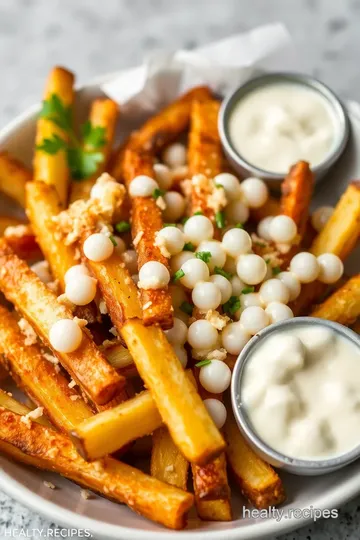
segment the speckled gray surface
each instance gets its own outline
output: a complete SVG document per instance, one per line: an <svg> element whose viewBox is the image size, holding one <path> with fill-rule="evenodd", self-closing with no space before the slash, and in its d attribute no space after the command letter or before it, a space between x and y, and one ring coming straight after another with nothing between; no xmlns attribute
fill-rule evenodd
<svg viewBox="0 0 360 540"><path fill-rule="evenodd" d="M358 55L360 44L360 0L148 0L147 0L0 0L0 128L41 96L44 78L51 65L60 63L76 71L80 84L96 75L140 63L144 53L165 46L169 48L193 47L266 22L283 21L290 30L306 69L330 85L344 97L360 100L360 73ZM360 498L342 507L338 520L323 520L290 534L282 536L282 540L328 540L360 539ZM12 529L34 530L57 527L13 501L0 491L0 539L8 538Z"/></svg>

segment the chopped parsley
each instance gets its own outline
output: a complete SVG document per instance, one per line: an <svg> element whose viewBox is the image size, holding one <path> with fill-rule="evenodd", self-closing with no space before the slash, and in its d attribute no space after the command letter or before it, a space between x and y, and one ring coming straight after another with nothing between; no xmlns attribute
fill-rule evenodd
<svg viewBox="0 0 360 540"><path fill-rule="evenodd" d="M192 315L193 309L194 308L193 304L190 303L186 301L184 301L180 306L181 311L189 315Z"/></svg>
<svg viewBox="0 0 360 540"><path fill-rule="evenodd" d="M244 229L244 225L241 223L237 223L234 227L234 228L243 229Z"/></svg>
<svg viewBox="0 0 360 540"><path fill-rule="evenodd" d="M184 244L183 251L189 251L194 252L196 248L193 243L189 242Z"/></svg>
<svg viewBox="0 0 360 540"><path fill-rule="evenodd" d="M116 240L114 236L112 235L110 235L109 238L114 246L116 247L118 245Z"/></svg>
<svg viewBox="0 0 360 540"><path fill-rule="evenodd" d="M241 291L241 294L246 294L253 293L255 291L255 287L253 286L249 286L245 288Z"/></svg>
<svg viewBox="0 0 360 540"><path fill-rule="evenodd" d="M239 310L241 306L240 302L240 298L236 296L231 296L229 300L224 304L223 303L223 308L224 312L233 315Z"/></svg>
<svg viewBox="0 0 360 540"><path fill-rule="evenodd" d="M183 218L182 218L181 222L184 226L187 221L188 221L189 217L185 217Z"/></svg>
<svg viewBox="0 0 360 540"><path fill-rule="evenodd" d="M115 228L117 232L121 233L128 232L130 229L130 223L126 221L121 221L115 225Z"/></svg>
<svg viewBox="0 0 360 540"><path fill-rule="evenodd" d="M166 227L175 227L177 226L176 223L164 223L163 225L164 229Z"/></svg>
<svg viewBox="0 0 360 540"><path fill-rule="evenodd" d="M200 209L199 211L196 211L193 215L193 216L202 215L203 215L203 213Z"/></svg>
<svg viewBox="0 0 360 540"><path fill-rule="evenodd" d="M210 364L211 362L211 360L210 359L206 359L201 361L200 361L195 364L195 367L202 367Z"/></svg>
<svg viewBox="0 0 360 540"><path fill-rule="evenodd" d="M274 276L278 275L281 271L281 268L278 266L272 268L272 272Z"/></svg>
<svg viewBox="0 0 360 540"><path fill-rule="evenodd" d="M174 274L173 278L173 282L175 282L179 280L180 279L185 276L185 272L181 269L180 269Z"/></svg>
<svg viewBox="0 0 360 540"><path fill-rule="evenodd" d="M152 195L154 199L156 199L165 195L166 192L163 190L159 188L155 188Z"/></svg>
<svg viewBox="0 0 360 540"><path fill-rule="evenodd" d="M207 251L203 251L195 253L195 257L207 263L209 262L212 256L211 252Z"/></svg>
<svg viewBox="0 0 360 540"><path fill-rule="evenodd" d="M215 219L216 225L219 229L223 229L225 226L225 216L223 212L220 211L215 214Z"/></svg>
<svg viewBox="0 0 360 540"><path fill-rule="evenodd" d="M227 272L224 270L216 266L215 265L214 273L222 276L229 280L233 277L231 273Z"/></svg>

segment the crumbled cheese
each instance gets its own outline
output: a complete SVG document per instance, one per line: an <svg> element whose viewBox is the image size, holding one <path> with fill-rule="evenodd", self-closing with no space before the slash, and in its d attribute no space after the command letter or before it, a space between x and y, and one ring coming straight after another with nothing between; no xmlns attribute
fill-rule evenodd
<svg viewBox="0 0 360 540"><path fill-rule="evenodd" d="M99 303L99 310L101 314L107 314L108 312L106 304L104 300L101 300Z"/></svg>
<svg viewBox="0 0 360 540"><path fill-rule="evenodd" d="M76 305L71 302L67 297L65 293L63 293L57 297L57 301L61 304L67 307L72 311L76 308Z"/></svg>
<svg viewBox="0 0 360 540"><path fill-rule="evenodd" d="M215 213L222 210L226 205L227 201L224 189L218 189L215 185L213 179L209 178L202 174L197 175L193 176L191 181L192 189L204 202L208 208L212 209Z"/></svg>
<svg viewBox="0 0 360 540"><path fill-rule="evenodd" d="M225 349L221 348L220 349L216 349L211 351L208 355L209 360L210 359L214 359L218 360L223 361L225 360L227 356L227 352Z"/></svg>
<svg viewBox="0 0 360 540"><path fill-rule="evenodd" d="M35 331L26 319L22 318L18 321L18 324L22 333L24 334L25 338L24 342L26 346L30 346L36 344L37 342L37 335Z"/></svg>
<svg viewBox="0 0 360 540"><path fill-rule="evenodd" d="M164 198L162 196L158 196L156 200L156 204L161 210L165 210L166 208L166 204Z"/></svg>
<svg viewBox="0 0 360 540"><path fill-rule="evenodd" d="M70 395L70 399L71 401L75 401L81 398L80 397L79 395L72 395L71 397Z"/></svg>
<svg viewBox="0 0 360 540"><path fill-rule="evenodd" d="M81 492L81 497L85 500L91 499L92 497L92 493L87 490L83 489L81 489L80 494Z"/></svg>
<svg viewBox="0 0 360 540"><path fill-rule="evenodd" d="M195 360L212 359L223 360L227 357L227 353L225 349L221 348L219 349L192 349L192 356Z"/></svg>
<svg viewBox="0 0 360 540"><path fill-rule="evenodd" d="M13 397L13 394L10 392L6 392L9 397Z"/></svg>
<svg viewBox="0 0 360 540"><path fill-rule="evenodd" d="M70 389L75 387L77 383L72 379L68 385L68 386Z"/></svg>
<svg viewBox="0 0 360 540"><path fill-rule="evenodd" d="M49 353L43 352L42 355L46 360L55 365L57 365L59 362L59 360L53 355Z"/></svg>
<svg viewBox="0 0 360 540"><path fill-rule="evenodd" d="M6 238L13 237L21 238L25 236L29 236L34 234L30 225L24 225L19 225L13 226L9 226L5 229L4 234L5 239Z"/></svg>
<svg viewBox="0 0 360 540"><path fill-rule="evenodd" d="M118 333L117 330L114 326L110 328L109 332L116 337L118 337Z"/></svg>
<svg viewBox="0 0 360 540"><path fill-rule="evenodd" d="M47 261L43 260L36 263L30 266L31 270L36 274L43 283L47 284L53 280L49 269L49 265Z"/></svg>
<svg viewBox="0 0 360 540"><path fill-rule="evenodd" d="M56 280L51 281L46 284L49 289L54 292L57 293L59 289L59 282L56 278Z"/></svg>
<svg viewBox="0 0 360 540"><path fill-rule="evenodd" d="M230 322L230 318L229 317L225 315L221 315L218 311L214 310L208 310L206 313L205 318L213 327L220 331L224 329L226 325Z"/></svg>
<svg viewBox="0 0 360 540"><path fill-rule="evenodd" d="M32 420L35 420L39 418L43 415L44 408L43 407L39 407L29 412L28 414L21 416L21 422L25 424L28 429L30 429L32 424Z"/></svg>
<svg viewBox="0 0 360 540"><path fill-rule="evenodd" d="M281 266L283 262L282 257L281 259L281 254L277 248L273 243L269 242L253 233L251 235L252 241L252 245L254 253L261 256L266 260L267 260L272 267Z"/></svg>
<svg viewBox="0 0 360 540"><path fill-rule="evenodd" d="M169 466L165 467L165 471L168 472L173 472L174 470L174 465L170 464L172 465L167 465Z"/></svg>
<svg viewBox="0 0 360 540"><path fill-rule="evenodd" d="M110 347L117 343L117 340L109 340L107 339L102 342L101 347L104 351L105 350Z"/></svg>
<svg viewBox="0 0 360 540"><path fill-rule="evenodd" d="M88 323L87 319L79 318L75 316L73 320L74 320L75 324L76 322L80 328L85 328Z"/></svg>
<svg viewBox="0 0 360 540"><path fill-rule="evenodd" d="M133 240L133 244L135 248L139 243L144 234L144 232L143 231L139 231L136 235L134 239Z"/></svg>
<svg viewBox="0 0 360 540"><path fill-rule="evenodd" d="M61 369L59 365L57 365L59 364L55 365L55 371L56 373L60 373Z"/></svg>
<svg viewBox="0 0 360 540"><path fill-rule="evenodd" d="M145 310L151 307L153 303L152 301L149 301L143 305L143 309Z"/></svg>
<svg viewBox="0 0 360 540"><path fill-rule="evenodd" d="M44 481L43 484L48 488L54 490L56 489L56 487L53 483L46 481Z"/></svg>
<svg viewBox="0 0 360 540"><path fill-rule="evenodd" d="M171 253L168 250L166 246L166 240L163 236L159 234L158 230L155 235L155 237L154 246L158 247L161 253L164 257L169 258L171 257Z"/></svg>

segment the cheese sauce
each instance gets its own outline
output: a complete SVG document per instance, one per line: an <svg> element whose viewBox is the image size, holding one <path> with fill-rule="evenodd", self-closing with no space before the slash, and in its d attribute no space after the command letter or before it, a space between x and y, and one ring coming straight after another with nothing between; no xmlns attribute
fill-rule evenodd
<svg viewBox="0 0 360 540"><path fill-rule="evenodd" d="M241 389L241 402L254 429L262 440L274 449L287 456L300 459L326 459L339 456L355 448L360 442L359 426L360 422L360 350L352 342L331 329L308 324L271 336L260 343L246 363Z"/></svg>
<svg viewBox="0 0 360 540"><path fill-rule="evenodd" d="M335 141L336 126L334 114L326 99L316 91L304 85L293 83L272 83L256 89L243 97L234 108L229 118L229 133L231 142L235 150L249 163L268 172L279 173L287 173L291 165L300 160L308 161L312 167L320 164L327 156L332 149Z"/></svg>

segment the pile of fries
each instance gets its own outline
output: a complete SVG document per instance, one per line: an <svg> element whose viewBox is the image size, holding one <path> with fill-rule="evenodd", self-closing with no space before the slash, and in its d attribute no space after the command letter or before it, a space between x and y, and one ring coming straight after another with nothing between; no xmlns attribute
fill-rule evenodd
<svg viewBox="0 0 360 540"><path fill-rule="evenodd" d="M0 190L25 208L29 223L2 216L0 220L0 289L8 303L0 308L0 385L9 374L31 400L29 407L17 402L6 392L0 389L0 451L13 459L38 468L59 473L83 487L128 506L136 512L171 529L185 528L188 512L194 504L201 520L230 521L232 516L228 471L245 498L258 509L283 503L286 494L279 475L248 446L237 428L226 394L227 418L222 430L217 428L202 400L213 397L199 385L199 368L187 347L188 364L185 370L165 332L173 326L175 300L169 287L140 290L132 278L134 261L127 259L117 245L110 256L100 261L84 257L83 246L88 236L105 230L115 245L114 228L133 255L136 250L138 269L149 261L158 261L171 272L169 261L155 237L164 226L165 211L162 190L154 197L128 197L130 183L140 174L154 179L154 167L171 143L187 140L188 164L171 170L171 189L183 195L188 216L200 212L214 222L215 238L220 236L215 207L209 203L212 179L221 172L231 171L222 153L217 127L219 104L207 88L194 88L146 122L138 131L131 134L119 148L113 149L118 118L121 127L121 110L109 99L98 99L93 103L80 142L73 133L71 122L74 76L66 70L56 66L48 77L41 116L38 120L33 172L5 152L0 152ZM360 235L360 183L351 182L322 231L316 235L308 215L314 181L307 163L295 164L284 182L280 202L271 196L261 208L252 210L246 227L251 233L262 218L280 213L292 217L298 229L298 244L280 258L280 270L286 270L294 253L307 250L314 254L332 253L344 260L354 248ZM318 281L305 285L291 307L294 314L316 316L359 328L360 304L360 274L332 288ZM82 262L99 287L93 300L85 305L73 305L65 295L67 271ZM65 318L75 322L81 330L81 344L71 352L55 348L50 334L54 325ZM149 462L150 475L131 465L139 454ZM266 258L273 247L257 241L255 252ZM194 187L190 180L200 174L206 181ZM224 360L231 370L236 358L228 354ZM190 314L194 320L203 318L196 308ZM193 306L180 298L187 311Z"/></svg>

